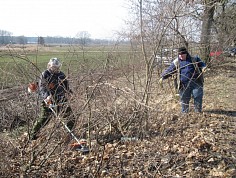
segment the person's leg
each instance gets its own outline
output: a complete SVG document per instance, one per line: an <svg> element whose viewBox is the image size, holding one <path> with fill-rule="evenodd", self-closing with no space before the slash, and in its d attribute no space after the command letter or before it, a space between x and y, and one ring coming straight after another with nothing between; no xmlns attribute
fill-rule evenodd
<svg viewBox="0 0 236 178"><path fill-rule="evenodd" d="M31 137L32 139L36 139L36 135L37 133L40 129L42 127L49 121L50 110L47 106L46 108L46 104L43 102L42 101L41 107L41 111L40 116L36 121L34 124L33 129L32 127Z"/></svg>
<svg viewBox="0 0 236 178"><path fill-rule="evenodd" d="M195 84L193 89L192 93L194 100L194 108L195 112L202 112L202 107L203 91L203 86L199 85L200 84Z"/></svg>
<svg viewBox="0 0 236 178"><path fill-rule="evenodd" d="M181 111L184 113L190 112L189 111L189 102L191 98L191 87L189 86L185 88L185 87L182 88L179 93L180 95L181 107L182 107Z"/></svg>

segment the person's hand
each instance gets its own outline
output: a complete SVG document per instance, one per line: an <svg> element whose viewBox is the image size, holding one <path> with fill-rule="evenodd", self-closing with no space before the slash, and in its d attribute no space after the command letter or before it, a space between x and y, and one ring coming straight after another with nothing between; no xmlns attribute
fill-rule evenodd
<svg viewBox="0 0 236 178"><path fill-rule="evenodd" d="M163 89L163 78L160 78L159 83L159 84Z"/></svg>
<svg viewBox="0 0 236 178"><path fill-rule="evenodd" d="M205 73L207 69L207 67L203 67L202 69L202 73Z"/></svg>
<svg viewBox="0 0 236 178"><path fill-rule="evenodd" d="M52 104L52 98L50 94L45 100L44 98L44 102L48 105Z"/></svg>

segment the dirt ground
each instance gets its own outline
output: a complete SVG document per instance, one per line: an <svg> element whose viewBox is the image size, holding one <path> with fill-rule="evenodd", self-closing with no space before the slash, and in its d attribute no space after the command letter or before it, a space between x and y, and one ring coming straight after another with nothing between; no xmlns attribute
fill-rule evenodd
<svg viewBox="0 0 236 178"><path fill-rule="evenodd" d="M236 58L230 58L224 61L214 61L211 66L205 74L203 113L199 114L191 112L183 115L179 111L180 107L177 100L168 95L163 102L158 103L158 109L153 111L149 123L149 128L145 136L140 139L139 137L125 138L118 140L114 140L103 145L99 145L93 140L91 144L91 152L85 155L67 148L55 140L51 142L44 137L36 141L29 142L24 134L18 138L13 138L12 134L6 133L1 134L0 139L1 143L0 150L2 155L0 159L0 176L3 177L134 177L210 177L236 177L236 94L235 90L236 82ZM58 130L58 135L63 134Z"/></svg>

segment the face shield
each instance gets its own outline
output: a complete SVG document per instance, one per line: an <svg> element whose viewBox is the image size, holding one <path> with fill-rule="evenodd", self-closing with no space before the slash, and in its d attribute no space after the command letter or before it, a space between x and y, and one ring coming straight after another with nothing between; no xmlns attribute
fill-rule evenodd
<svg viewBox="0 0 236 178"><path fill-rule="evenodd" d="M54 73L61 71L60 70L60 68L62 65L59 60L58 58L51 58L47 66L48 70L49 70Z"/></svg>

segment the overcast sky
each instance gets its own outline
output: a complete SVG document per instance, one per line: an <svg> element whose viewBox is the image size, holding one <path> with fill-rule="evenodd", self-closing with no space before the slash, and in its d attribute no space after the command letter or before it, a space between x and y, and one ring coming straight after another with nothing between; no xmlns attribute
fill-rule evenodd
<svg viewBox="0 0 236 178"><path fill-rule="evenodd" d="M115 32L124 26L124 21L127 17L127 4L125 0L0 0L0 30L4 30L12 32L14 36L18 36L22 35L27 36L52 36L75 37L78 32L83 31L87 31L91 34L91 38L111 38Z"/></svg>

